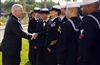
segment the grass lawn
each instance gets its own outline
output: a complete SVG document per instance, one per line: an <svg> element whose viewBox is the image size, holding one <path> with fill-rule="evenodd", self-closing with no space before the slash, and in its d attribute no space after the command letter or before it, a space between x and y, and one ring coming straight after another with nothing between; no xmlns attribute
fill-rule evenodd
<svg viewBox="0 0 100 65"><path fill-rule="evenodd" d="M22 46L21 57L21 61L20 65L30 65L30 62L28 60L28 54L29 44L27 40L25 39L23 39L23 40L22 44L23 42ZM2 65L1 61L2 62L1 58L3 57L1 57L2 53L0 51L0 65Z"/></svg>

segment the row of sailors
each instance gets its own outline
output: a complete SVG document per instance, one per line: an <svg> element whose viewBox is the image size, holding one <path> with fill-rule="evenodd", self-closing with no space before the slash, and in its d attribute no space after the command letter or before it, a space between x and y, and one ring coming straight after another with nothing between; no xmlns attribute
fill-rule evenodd
<svg viewBox="0 0 100 65"><path fill-rule="evenodd" d="M56 38L57 40L59 36L59 31L56 29L60 29L59 28L62 22L66 21L67 21L67 19L65 15L65 6L62 7L62 15L60 18L59 16L61 13L60 7L58 6L53 6L50 10L50 13L49 11L47 8L44 8L40 10L40 8L36 7L34 9L34 14L32 11L33 17L29 22L28 31L30 33L38 32L38 38L37 36L36 41L34 41L30 42L30 46L28 47L30 47L29 52L29 60L30 60L32 65L36 64L36 59L39 61L37 62L41 64L38 65L45 65L44 62L46 62L46 61L43 62L44 56L45 58L44 52L47 50L43 50L46 48L44 47L48 47L49 52L51 49L50 50L50 46L51 48L54 43L50 45L49 45L53 39L55 43ZM48 64L52 64L51 62L47 61L47 63ZM49 12L50 14L50 16L48 20ZM48 55L48 54L51 55L51 52L50 54L48 53L45 54ZM50 61L53 57L48 56L49 57L51 58ZM57 61L55 60L56 58L54 60L53 62ZM56 57L55 55L54 55L55 58ZM34 58L32 57L33 55L34 57ZM38 53L35 52L37 51ZM61 20L62 18L62 21ZM54 50L55 52L55 49Z"/></svg>
<svg viewBox="0 0 100 65"><path fill-rule="evenodd" d="M38 18L41 19L41 17L40 14L45 12L46 14L49 14L50 13L49 11L48 8L43 8L43 9L41 9L39 7L35 7L34 10L30 12L30 14L29 14L29 19L32 19L32 15L34 19L34 16L35 16L35 18ZM62 22L66 21L66 15L65 15L66 6L65 5L58 6L58 5L53 6L54 8L53 9L59 11L59 17ZM50 16L48 16L50 18ZM56 8L58 8L56 9ZM38 16L36 17L36 16ZM52 9L52 8L51 8ZM34 15L35 14L35 15Z"/></svg>
<svg viewBox="0 0 100 65"><path fill-rule="evenodd" d="M34 12L33 17L35 18L33 18L29 21L28 30L29 33L34 33L34 39L36 40L30 40L29 43L29 59L32 65L68 65L100 65L100 12L98 11L99 5L98 0L83 0L82 7L82 14L83 14L85 18L82 21L80 18L78 12L79 11L78 9L80 6L80 4L76 2L70 3L67 4L66 7L62 7L62 11L59 7L60 6L53 6L50 10L50 19L48 19L49 14L49 10L46 8L44 8L40 10L40 8L34 8ZM39 21L40 15L41 13L41 18Z"/></svg>

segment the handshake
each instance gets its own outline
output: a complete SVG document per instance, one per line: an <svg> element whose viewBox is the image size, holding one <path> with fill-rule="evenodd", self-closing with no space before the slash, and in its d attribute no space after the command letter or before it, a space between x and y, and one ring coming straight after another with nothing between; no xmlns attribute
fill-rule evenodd
<svg viewBox="0 0 100 65"><path fill-rule="evenodd" d="M38 33L34 33L30 35L32 35L31 41L33 39L36 39L38 37Z"/></svg>

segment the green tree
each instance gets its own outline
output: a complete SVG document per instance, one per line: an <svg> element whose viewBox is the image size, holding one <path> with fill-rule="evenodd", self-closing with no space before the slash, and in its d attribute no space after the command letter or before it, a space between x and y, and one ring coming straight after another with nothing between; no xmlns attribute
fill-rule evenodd
<svg viewBox="0 0 100 65"><path fill-rule="evenodd" d="M37 7L44 8L44 2L39 3L41 2L30 3L32 4L28 3L25 3L25 0L23 1L24 0L19 0L19 2L7 2L7 1L3 3L2 4L3 11L4 10L8 12L11 12L11 8L13 4L17 3L23 5L24 8L25 6L25 11L27 11L27 12L31 10L33 10L34 7ZM53 5L57 5L58 4L52 1L46 1L46 5L47 3L46 7L50 9Z"/></svg>
<svg viewBox="0 0 100 65"><path fill-rule="evenodd" d="M1 16L1 3L2 5L1 0L0 1L0 18Z"/></svg>
<svg viewBox="0 0 100 65"><path fill-rule="evenodd" d="M15 0L12 1L15 2Z"/></svg>
<svg viewBox="0 0 100 65"><path fill-rule="evenodd" d="M11 9L12 5L18 3L19 5L19 2L6 2L2 4L2 8L8 12L11 12Z"/></svg>
<svg viewBox="0 0 100 65"><path fill-rule="evenodd" d="M15 2L19 0L17 0L4 0L7 2Z"/></svg>
<svg viewBox="0 0 100 65"><path fill-rule="evenodd" d="M52 0L47 0L47 2L52 2Z"/></svg>
<svg viewBox="0 0 100 65"><path fill-rule="evenodd" d="M49 2L47 0L46 5L47 3L46 7L49 9L54 5L55 5L59 4L51 1L52 2ZM40 8L44 8L44 2L38 4L42 7Z"/></svg>
<svg viewBox="0 0 100 65"><path fill-rule="evenodd" d="M68 2L71 1L78 1L76 0L64 0Z"/></svg>
<svg viewBox="0 0 100 65"><path fill-rule="evenodd" d="M18 0L21 2L23 2L23 0Z"/></svg>
<svg viewBox="0 0 100 65"><path fill-rule="evenodd" d="M46 8L46 1L48 0L44 0L44 8Z"/></svg>
<svg viewBox="0 0 100 65"><path fill-rule="evenodd" d="M29 2L35 2L35 0L26 0Z"/></svg>
<svg viewBox="0 0 100 65"><path fill-rule="evenodd" d="M25 12L26 10L26 0L23 0L23 6Z"/></svg>
<svg viewBox="0 0 100 65"><path fill-rule="evenodd" d="M51 1L52 2L47 2L48 6L47 4L47 7L49 10L53 5L57 5L58 3L53 2Z"/></svg>
<svg viewBox="0 0 100 65"><path fill-rule="evenodd" d="M26 4L26 11L29 12L29 11L34 9L34 7L41 7L36 3L33 4L35 5Z"/></svg>
<svg viewBox="0 0 100 65"><path fill-rule="evenodd" d="M36 0L26 0L26 2L30 4L31 3L35 3Z"/></svg>
<svg viewBox="0 0 100 65"><path fill-rule="evenodd" d="M52 0L44 0L44 8L48 7L47 6L47 2L51 2L52 4ZM41 1L42 1L43 0L41 0Z"/></svg>

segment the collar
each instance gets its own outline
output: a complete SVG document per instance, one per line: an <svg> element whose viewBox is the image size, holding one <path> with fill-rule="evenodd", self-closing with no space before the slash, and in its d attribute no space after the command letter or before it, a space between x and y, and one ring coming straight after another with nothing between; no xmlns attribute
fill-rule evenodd
<svg viewBox="0 0 100 65"><path fill-rule="evenodd" d="M51 21L54 21L57 17L58 19L58 16L52 19L51 17Z"/></svg>
<svg viewBox="0 0 100 65"><path fill-rule="evenodd" d="M40 19L39 18L35 18L36 21Z"/></svg>
<svg viewBox="0 0 100 65"><path fill-rule="evenodd" d="M67 15L60 15L60 17L65 17Z"/></svg>
<svg viewBox="0 0 100 65"><path fill-rule="evenodd" d="M20 18L19 18L15 15L13 13L13 17L14 15L18 20L19 22Z"/></svg>
<svg viewBox="0 0 100 65"><path fill-rule="evenodd" d="M46 21L47 23L48 20L47 18L47 20L43 20L43 22Z"/></svg>
<svg viewBox="0 0 100 65"><path fill-rule="evenodd" d="M59 16L62 21L66 15L61 16L63 15L61 15Z"/></svg>

